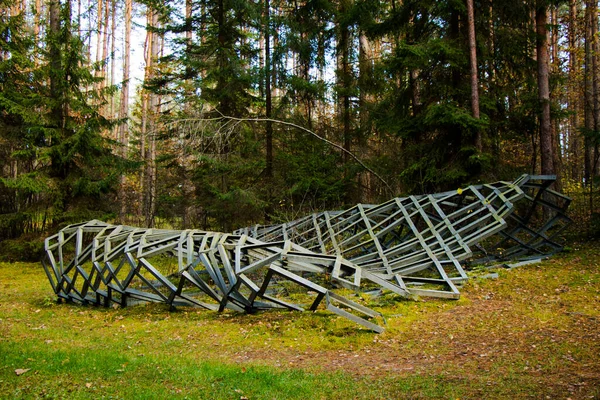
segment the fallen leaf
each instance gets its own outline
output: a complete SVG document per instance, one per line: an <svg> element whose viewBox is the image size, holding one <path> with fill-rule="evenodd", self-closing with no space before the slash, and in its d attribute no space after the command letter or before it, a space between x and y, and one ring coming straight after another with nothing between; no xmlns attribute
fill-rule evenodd
<svg viewBox="0 0 600 400"><path fill-rule="evenodd" d="M88 383L90 382L86 383L85 385L87 388L91 388L92 387L92 383Z"/></svg>
<svg viewBox="0 0 600 400"><path fill-rule="evenodd" d="M29 369L16 369L15 372L16 375L19 376L24 374L29 371L31 370Z"/></svg>

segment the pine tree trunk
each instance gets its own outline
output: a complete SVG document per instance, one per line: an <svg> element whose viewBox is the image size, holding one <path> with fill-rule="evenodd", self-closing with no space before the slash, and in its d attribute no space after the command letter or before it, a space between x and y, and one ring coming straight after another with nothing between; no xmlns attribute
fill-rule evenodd
<svg viewBox="0 0 600 400"><path fill-rule="evenodd" d="M266 118L269 119L272 117L272 103L271 82L270 37L270 0L265 0L265 17L266 21L265 25L264 40L265 58L264 56L265 76L265 91L266 101L265 108ZM265 177L270 181L273 176L273 129L271 121L266 121L266 160Z"/></svg>
<svg viewBox="0 0 600 400"><path fill-rule="evenodd" d="M568 28L569 42L569 74L568 97L568 102L570 114L570 121L568 133L569 153L570 162L571 178L577 182L580 182L582 178L581 172L583 167L580 163L580 146L579 133L577 129L578 124L579 100L580 96L578 92L579 88L577 73L578 68L577 55L577 39L576 35L577 13L577 0L569 0L569 24Z"/></svg>
<svg viewBox="0 0 600 400"><path fill-rule="evenodd" d="M359 101L358 105L359 109L360 127L361 139L365 140L370 136L368 107L369 103L372 99L367 88L373 73L372 60L372 53L370 41L362 31L359 36L359 89Z"/></svg>
<svg viewBox="0 0 600 400"><path fill-rule="evenodd" d="M342 128L343 146L346 151L351 151L351 142L352 144L351 129L350 102L349 92L350 86L350 63L349 56L350 36L349 27L341 23L338 28L339 29L338 46L338 85L341 91L340 102L340 116L342 124ZM341 15L347 12L348 5L346 0L342 0L339 11ZM344 151L343 160L346 165L350 160L348 153Z"/></svg>
<svg viewBox="0 0 600 400"><path fill-rule="evenodd" d="M96 49L95 62L98 66L101 60L101 52L103 48L102 40L103 36L102 34L103 30L103 24L102 26L103 18L103 0L100 0L96 3L98 4L97 19L97 34ZM100 76L101 71L96 70L94 73L96 77ZM99 88L100 84L96 82L96 91ZM90 35L91 38L91 32Z"/></svg>
<svg viewBox="0 0 600 400"><path fill-rule="evenodd" d="M480 116L478 82L478 71L476 49L475 22L473 0L466 0L468 17L468 30L469 52L470 65L471 101L472 117L479 120ZM480 129L477 129L475 135L474 144L478 152L482 152L482 133Z"/></svg>
<svg viewBox="0 0 600 400"><path fill-rule="evenodd" d="M146 164L147 174L146 189L146 211L145 220L146 226L152 228L155 224L156 198L156 135L160 103L158 96L154 93L149 93L148 110L149 114L148 118L149 124L148 130L150 134L147 135L148 149ZM159 55L161 47L161 42L156 32L151 32L152 38L150 47L149 64L150 64L149 73L149 78L152 79L156 76L156 61ZM158 13L152 9L151 14L151 27L158 27L159 24Z"/></svg>
<svg viewBox="0 0 600 400"><path fill-rule="evenodd" d="M90 65L92 64L92 34L93 28L92 30L93 19L91 16L91 11L90 11L90 15L87 19L88 22L87 27L87 52L86 57L87 55L87 64ZM87 0L87 9L91 10L93 0Z"/></svg>
<svg viewBox="0 0 600 400"><path fill-rule="evenodd" d="M112 0L111 9L111 36L110 34L111 41L110 64L111 66L109 80L109 85L112 87L114 84L116 64L115 62L116 38L116 0ZM115 117L115 96L111 94L110 100L109 115L111 119ZM118 140L118 134L115 135L115 140Z"/></svg>
<svg viewBox="0 0 600 400"><path fill-rule="evenodd" d="M591 19L590 23L591 29L592 74L593 96L593 110L594 132L598 132L600 129L600 80L598 66L598 53L599 49L598 42L598 23L597 2L590 2ZM593 180L598 174L599 165L598 164L599 150L597 141L594 141L593 147L590 151L591 155L591 184L593 184Z"/></svg>
<svg viewBox="0 0 600 400"><path fill-rule="evenodd" d="M129 111L129 90L130 68L131 40L132 0L125 0L125 28L124 43L123 66L123 81L121 91L119 114L119 119L122 121L119 126L119 132L118 136L121 147L121 157L127 160L128 156L129 133L127 120ZM120 218L123 222L127 213L127 202L125 186L126 182L125 176L123 173L120 178L119 201L120 199Z"/></svg>
<svg viewBox="0 0 600 400"><path fill-rule="evenodd" d="M51 94L55 97L51 109L51 113L54 125L56 124L57 129L62 129L64 124L63 119L63 109L61 101L56 96L60 96L60 74L62 69L61 62L61 55L59 39L60 31L60 4L59 0L49 0L49 31L48 33L50 38L49 45L49 51L51 71L50 76L50 84Z"/></svg>
<svg viewBox="0 0 600 400"><path fill-rule="evenodd" d="M560 122L557 118L551 119L551 135L553 151L553 165L557 175L557 178L554 184L554 190L562 191L562 164L559 123ZM550 15L552 28L551 31L551 52L552 56L551 61L551 71L555 74L560 74L561 62L558 55L559 53L558 22L558 11L556 6L552 6ZM557 88L549 94L551 99L558 99L561 95L559 89Z"/></svg>
<svg viewBox="0 0 600 400"><path fill-rule="evenodd" d="M40 0L35 0L34 19L34 27L33 25L34 32L34 36L35 40L39 40L40 28L40 17L42 13L42 1Z"/></svg>
<svg viewBox="0 0 600 400"><path fill-rule="evenodd" d="M554 159L552 139L550 104L549 73L549 56L548 52L547 21L547 6L544 4L538 4L536 11L536 49L538 72L538 97L541 109L540 118L540 144L541 166L541 173L545 175L553 175L557 173L554 167Z"/></svg>
<svg viewBox="0 0 600 400"><path fill-rule="evenodd" d="M186 9L185 13L186 19L186 23L187 25L185 35L186 35L186 39L188 46L191 44L193 36L193 29L191 20L192 16L192 0L187 0L185 1Z"/></svg>
<svg viewBox="0 0 600 400"><path fill-rule="evenodd" d="M106 0L104 7L104 16L102 38L102 48L101 69L100 76L103 78L99 85L100 90L102 90L106 87L107 69L108 65L107 61L108 57L109 35L108 36L109 26L109 16L110 18L109 0ZM104 116L107 116L108 111L107 109L107 105L105 104L102 111Z"/></svg>
<svg viewBox="0 0 600 400"><path fill-rule="evenodd" d="M143 89L141 95L140 137L140 160L145 163L143 168L140 169L139 209L138 214L140 220L145 222L147 213L147 164L147 157L146 144L148 132L151 128L151 124L149 120L151 119L151 108L149 104L150 93L145 89ZM154 33L148 29L146 31L146 38L144 47L145 69L144 81L150 80L152 76L153 60L151 55L154 39ZM152 26L152 17L153 11L149 8L147 11L147 26Z"/></svg>
<svg viewBox="0 0 600 400"><path fill-rule="evenodd" d="M584 178L586 186L590 186L593 178L593 145L590 136L591 133L596 130L597 124L595 120L596 116L595 111L595 104L597 96L595 92L597 85L594 84L596 72L594 68L594 38L593 34L594 30L593 10L595 2L586 1L586 22L585 45L585 82L584 101L585 105L584 114L586 133L584 137Z"/></svg>

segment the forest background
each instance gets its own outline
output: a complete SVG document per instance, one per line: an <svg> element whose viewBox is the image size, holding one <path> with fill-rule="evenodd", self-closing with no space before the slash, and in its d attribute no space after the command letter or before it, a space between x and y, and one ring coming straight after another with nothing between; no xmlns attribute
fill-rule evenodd
<svg viewBox="0 0 600 400"><path fill-rule="evenodd" d="M597 3L589 1L507 0L295 0L167 0L0 0L0 252L6 258L40 258L42 236L67 224L95 218L130 225L227 231L257 223L286 222L318 210L341 209L359 202L377 203L395 196L453 190L468 184L513 179L524 173L558 175L557 188L575 199L570 213L576 221L574 233L581 237L599 235L598 193L600 128L600 77Z"/></svg>

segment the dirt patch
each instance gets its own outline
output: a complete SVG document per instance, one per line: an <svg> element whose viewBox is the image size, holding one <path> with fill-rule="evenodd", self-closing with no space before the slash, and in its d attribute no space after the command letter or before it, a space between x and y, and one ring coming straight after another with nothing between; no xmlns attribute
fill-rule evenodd
<svg viewBox="0 0 600 400"><path fill-rule="evenodd" d="M270 365L279 368L298 368L319 371L343 371L358 379L390 378L424 374L443 377L448 380L461 379L483 385L493 385L497 379L526 379L537 386L536 393L554 397L577 398L596 398L600 382L600 358L591 356L600 353L600 325L596 317L568 311L567 305L553 305L551 311L565 319L559 323L542 320L522 311L534 305L536 300L526 301L524 297L519 300L509 299L504 296L491 294L482 289L474 288L467 292L471 302L414 322L406 330L387 332L381 335L373 335L372 343L358 348L343 350L320 351L288 349L276 351L265 349L248 349L231 356L237 363Z"/></svg>

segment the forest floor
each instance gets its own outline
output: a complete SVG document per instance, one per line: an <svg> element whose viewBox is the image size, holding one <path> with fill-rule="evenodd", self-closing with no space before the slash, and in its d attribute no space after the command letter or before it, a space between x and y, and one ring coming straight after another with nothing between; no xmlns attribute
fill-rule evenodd
<svg viewBox="0 0 600 400"><path fill-rule="evenodd" d="M479 398L600 399L600 242L577 245L542 263L499 272L498 279L473 279L464 287L459 301L424 299L410 301L384 297L369 300L368 305L383 313L387 320L386 331L377 335L329 312L301 313L274 311L248 315L181 309L171 313L163 305L143 305L125 308L98 308L56 303L40 264L0 263L0 398L188 398L219 399L350 399Z"/></svg>

